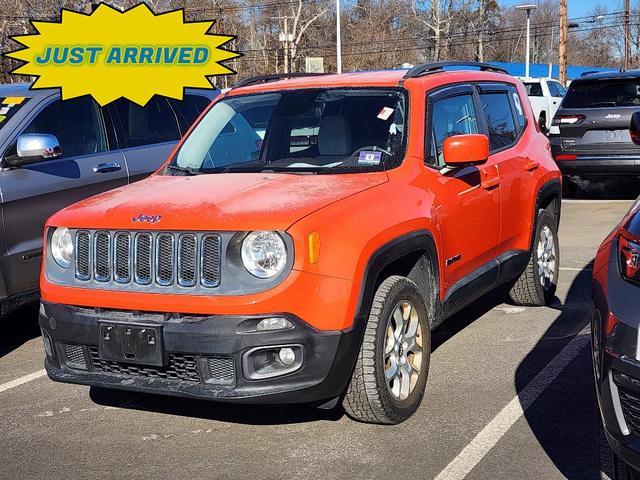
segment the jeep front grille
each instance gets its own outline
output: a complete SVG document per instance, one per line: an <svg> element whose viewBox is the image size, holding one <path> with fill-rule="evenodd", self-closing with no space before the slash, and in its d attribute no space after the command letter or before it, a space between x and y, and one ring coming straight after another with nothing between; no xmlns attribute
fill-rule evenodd
<svg viewBox="0 0 640 480"><path fill-rule="evenodd" d="M82 282L112 282L144 286L149 285L164 287L176 285L183 287L195 287L199 285L208 288L214 288L220 285L221 269L221 238L219 234L208 234L161 232L133 232L87 231L77 231L75 238L75 277Z"/></svg>

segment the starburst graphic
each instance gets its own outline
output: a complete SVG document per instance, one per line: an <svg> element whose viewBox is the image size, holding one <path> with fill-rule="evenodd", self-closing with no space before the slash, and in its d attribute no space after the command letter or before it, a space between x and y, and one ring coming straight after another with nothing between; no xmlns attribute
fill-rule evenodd
<svg viewBox="0 0 640 480"><path fill-rule="evenodd" d="M64 100L89 94L102 106L121 97L125 97L143 106L156 94L182 100L184 87L213 88L206 76L236 73L221 62L241 55L221 47L236 37L207 33L214 22L185 22L183 9L156 15L143 3L123 12L101 3L92 14L88 15L63 9L61 22L31 22L38 34L16 36L12 38L25 47L4 55L26 62L11 73L38 77L31 89L60 88Z"/></svg>

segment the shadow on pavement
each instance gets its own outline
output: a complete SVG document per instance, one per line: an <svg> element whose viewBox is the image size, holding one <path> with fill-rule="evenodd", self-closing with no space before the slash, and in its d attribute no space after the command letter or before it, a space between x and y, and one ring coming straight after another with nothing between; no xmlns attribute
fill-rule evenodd
<svg viewBox="0 0 640 480"><path fill-rule="evenodd" d="M20 308L4 318L0 318L0 322L4 328L1 336L0 334L0 359L30 340L38 337L41 335L38 323L38 304L34 303Z"/></svg>
<svg viewBox="0 0 640 480"><path fill-rule="evenodd" d="M591 355L589 348L585 346L580 352L526 411L524 415L532 431L542 447L561 473L568 479L585 479L596 478L597 460L597 433L596 429L597 405L592 374ZM547 365L573 338L588 322L592 272L590 264L581 271L574 280L569 290L565 303L550 306L562 312L532 350L519 365L515 379L516 389L520 393L541 369L541 365Z"/></svg>
<svg viewBox="0 0 640 480"><path fill-rule="evenodd" d="M575 193L568 198L576 199L603 200L632 200L636 198L640 195L640 181L635 178L614 178L612 179L606 179L599 181L593 181L582 179L577 186Z"/></svg>

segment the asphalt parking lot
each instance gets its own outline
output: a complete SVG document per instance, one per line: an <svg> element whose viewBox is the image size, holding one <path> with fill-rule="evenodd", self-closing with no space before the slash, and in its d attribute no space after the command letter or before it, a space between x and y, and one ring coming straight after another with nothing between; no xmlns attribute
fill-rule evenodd
<svg viewBox="0 0 640 480"><path fill-rule="evenodd" d="M596 425L597 414L586 325L592 260L598 245L629 207L631 200L565 200L561 228L561 274L556 303L547 308L523 308L502 304L500 295L491 295L447 321L433 336L434 349L425 399L419 411L405 423L391 427L364 425L352 421L340 412L323 412L301 407L270 407L237 406L101 390L55 383L40 374L44 355L37 325L37 307L25 308L4 321L0 344L0 477L9 479L70 478L197 478L320 479L365 478L468 479L560 478L581 479L596 478L597 460Z"/></svg>

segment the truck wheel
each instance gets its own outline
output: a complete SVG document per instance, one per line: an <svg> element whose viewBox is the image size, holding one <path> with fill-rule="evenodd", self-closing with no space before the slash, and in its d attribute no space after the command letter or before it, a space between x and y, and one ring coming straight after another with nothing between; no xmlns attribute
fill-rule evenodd
<svg viewBox="0 0 640 480"><path fill-rule="evenodd" d="M542 111L538 120L538 125L540 130L543 134L547 135L548 132L546 122L546 114Z"/></svg>
<svg viewBox="0 0 640 480"><path fill-rule="evenodd" d="M601 480L640 480L640 473L636 471L624 463L612 450L607 441L601 419L598 419L598 443L599 461L598 478Z"/></svg>
<svg viewBox="0 0 640 480"><path fill-rule="evenodd" d="M353 419L367 423L386 424L398 424L412 415L420 405L426 385L431 349L430 340L430 329L426 307L416 284L407 278L399 276L391 276L381 283L376 292L370 312L363 340L351 381L343 401L343 406L347 414Z"/></svg>
<svg viewBox="0 0 640 480"><path fill-rule="evenodd" d="M536 227L533 247L529 261L524 271L509 291L509 296L512 302L518 305L529 306L545 306L553 297L556 290L560 265L559 258L559 247L556 220L554 214L548 209L539 211Z"/></svg>

